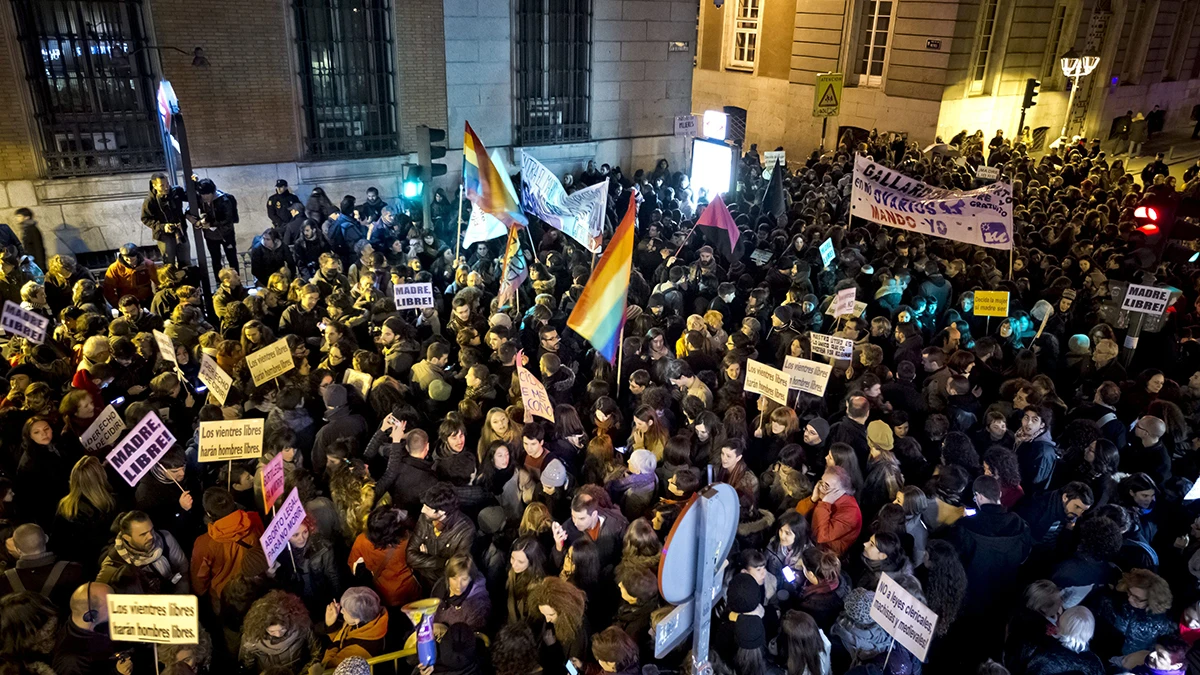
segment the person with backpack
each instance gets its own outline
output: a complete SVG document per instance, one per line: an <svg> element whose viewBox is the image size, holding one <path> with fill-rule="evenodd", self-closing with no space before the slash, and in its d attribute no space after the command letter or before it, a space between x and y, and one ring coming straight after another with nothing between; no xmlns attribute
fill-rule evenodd
<svg viewBox="0 0 1200 675"><path fill-rule="evenodd" d="M0 596L27 591L39 592L60 609L66 606L75 588L85 581L82 566L75 562L57 559L56 555L47 549L48 537L40 525L27 523L17 527L5 544L9 554L16 558L15 567L6 570L0 578Z"/></svg>

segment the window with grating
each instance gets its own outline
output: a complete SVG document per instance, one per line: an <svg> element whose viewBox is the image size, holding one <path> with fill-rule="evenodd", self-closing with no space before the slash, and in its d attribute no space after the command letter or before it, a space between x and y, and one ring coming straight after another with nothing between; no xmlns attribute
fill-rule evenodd
<svg viewBox="0 0 1200 675"><path fill-rule="evenodd" d="M516 136L521 145L543 145L585 141L590 138L591 30L591 0L517 0L515 65L513 74Z"/></svg>
<svg viewBox="0 0 1200 675"><path fill-rule="evenodd" d="M154 102L156 88L147 43L142 0L12 0L15 23L39 135L45 175L52 178L153 170L163 168L163 154Z"/></svg>
<svg viewBox="0 0 1200 675"><path fill-rule="evenodd" d="M394 74L394 53L391 6L387 0L293 0L304 128L305 155L313 159L355 158L393 155L399 153L399 143Z"/></svg>

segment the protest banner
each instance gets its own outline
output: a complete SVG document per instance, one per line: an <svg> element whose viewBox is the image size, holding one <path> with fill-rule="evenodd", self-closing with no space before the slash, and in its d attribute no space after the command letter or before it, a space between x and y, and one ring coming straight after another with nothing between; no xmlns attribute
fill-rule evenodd
<svg viewBox="0 0 1200 675"><path fill-rule="evenodd" d="M850 315L855 311L856 287L851 287L838 291L834 305L834 315L839 317Z"/></svg>
<svg viewBox="0 0 1200 675"><path fill-rule="evenodd" d="M261 475L261 485L264 501L264 510L269 511L278 499L284 493L285 485L284 455L281 451L273 457L263 468Z"/></svg>
<svg viewBox="0 0 1200 675"><path fill-rule="evenodd" d="M608 190L607 181L577 191L568 195L556 175L527 152L522 154L522 178L521 200L523 209L566 234L593 253L601 251L604 220L607 203Z"/></svg>
<svg viewBox="0 0 1200 675"><path fill-rule="evenodd" d="M751 359L747 363L744 389L749 392L758 393L781 404L787 404L787 398L789 377L780 370Z"/></svg>
<svg viewBox="0 0 1200 675"><path fill-rule="evenodd" d="M844 338L815 333L810 333L811 350L813 355L823 356L834 359L848 360L852 358L854 344L852 340Z"/></svg>
<svg viewBox="0 0 1200 675"><path fill-rule="evenodd" d="M937 614L884 573L881 577L875 592L869 614L891 637L921 661L925 661L928 650L938 618Z"/></svg>
<svg viewBox="0 0 1200 675"><path fill-rule="evenodd" d="M0 326L5 333L25 338L37 344L44 343L49 322L47 318L35 313L24 309L18 304L6 299L0 318Z"/></svg>
<svg viewBox="0 0 1200 675"><path fill-rule="evenodd" d="M966 191L937 188L876 163L862 156L856 156L851 199L851 215L888 226L984 247L1007 250L1012 249L1012 187L1005 182L997 182L978 189Z"/></svg>
<svg viewBox="0 0 1200 675"><path fill-rule="evenodd" d="M832 238L828 238L820 245L819 250L824 267L828 267L829 265L834 259L836 255L833 243Z"/></svg>
<svg viewBox="0 0 1200 675"><path fill-rule="evenodd" d="M142 478L158 461L165 452L177 441L156 413L150 411L126 436L107 457L106 461L115 469L130 486L135 487Z"/></svg>
<svg viewBox="0 0 1200 675"><path fill-rule="evenodd" d="M751 253L750 259L757 265L762 266L771 260L773 255L771 251L767 249L762 249L760 248Z"/></svg>
<svg viewBox="0 0 1200 675"><path fill-rule="evenodd" d="M281 338L275 342L246 356L246 363L251 373L255 386L259 386L263 383L283 375L295 367L291 351L285 339Z"/></svg>
<svg viewBox="0 0 1200 675"><path fill-rule="evenodd" d="M823 397L833 366L813 361L791 356L785 356L783 370L789 377L788 388Z"/></svg>
<svg viewBox="0 0 1200 675"><path fill-rule="evenodd" d="M126 428L119 414L112 405L107 405L80 437L81 443L85 449L91 453L96 453L105 447L109 446L116 442L120 435Z"/></svg>
<svg viewBox="0 0 1200 675"><path fill-rule="evenodd" d="M847 315L861 317L867 308L867 304L864 302L855 300L854 307L852 312ZM831 302L824 313L829 316L835 316L836 302Z"/></svg>
<svg viewBox="0 0 1200 675"><path fill-rule="evenodd" d="M364 399L366 399L373 383L373 378L367 373L351 369L347 369L344 374L342 383L353 387L358 390Z"/></svg>
<svg viewBox="0 0 1200 675"><path fill-rule="evenodd" d="M698 128L697 117L691 113L684 115L679 115L675 116L674 136L688 137L695 136Z"/></svg>
<svg viewBox="0 0 1200 675"><path fill-rule="evenodd" d="M199 426L199 441L198 462L206 462L247 459L260 457L263 450L264 418L236 420L201 422Z"/></svg>
<svg viewBox="0 0 1200 675"><path fill-rule="evenodd" d="M1169 288L1161 288L1134 284L1130 284L1127 289L1120 309L1156 316L1163 315L1170 301L1171 292Z"/></svg>
<svg viewBox="0 0 1200 675"><path fill-rule="evenodd" d="M973 313L977 316L994 317L1008 317L1009 291L987 291L979 290L974 293Z"/></svg>
<svg viewBox="0 0 1200 675"><path fill-rule="evenodd" d="M165 644L197 644L200 639L198 620L198 601L195 595L170 595L114 594L107 595L108 622L111 641L142 642Z"/></svg>
<svg viewBox="0 0 1200 675"><path fill-rule="evenodd" d="M298 488L293 488L260 538L260 542L267 559L269 565L273 565L281 552L288 547L289 539L303 520L306 514L299 497Z"/></svg>
<svg viewBox="0 0 1200 675"><path fill-rule="evenodd" d="M414 283L398 284L394 285L394 303L397 310L431 308L435 306L432 282L416 282Z"/></svg>
<svg viewBox="0 0 1200 675"><path fill-rule="evenodd" d="M152 330L157 346L163 359L172 363L176 363L177 359L173 342L169 336L162 332L157 330Z"/></svg>
<svg viewBox="0 0 1200 675"><path fill-rule="evenodd" d="M555 421L553 407L543 384L527 369L522 364L523 352L518 352L515 363L516 363L526 423L532 421L532 416L536 415L553 422Z"/></svg>
<svg viewBox="0 0 1200 675"><path fill-rule="evenodd" d="M232 377L223 370L209 354L205 353L201 357L199 376L199 380L208 387L208 391L220 405L224 405L227 399L229 391L233 383Z"/></svg>

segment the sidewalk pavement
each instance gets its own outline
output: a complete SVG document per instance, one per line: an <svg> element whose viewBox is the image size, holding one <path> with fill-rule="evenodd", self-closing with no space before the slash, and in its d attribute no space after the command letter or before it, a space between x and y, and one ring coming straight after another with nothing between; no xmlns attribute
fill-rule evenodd
<svg viewBox="0 0 1200 675"><path fill-rule="evenodd" d="M1124 159L1127 171L1136 175L1140 175L1141 170L1153 161L1157 152L1166 152L1166 161L1171 169L1171 173L1182 184L1183 172L1200 158L1200 139L1191 139L1193 125L1190 121L1186 126L1180 126L1157 133L1143 145L1142 156L1130 159L1124 153L1116 154L1106 147L1110 160L1116 158Z"/></svg>

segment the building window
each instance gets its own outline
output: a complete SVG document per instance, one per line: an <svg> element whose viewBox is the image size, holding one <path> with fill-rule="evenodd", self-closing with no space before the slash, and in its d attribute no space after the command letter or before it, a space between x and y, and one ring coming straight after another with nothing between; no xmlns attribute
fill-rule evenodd
<svg viewBox="0 0 1200 675"><path fill-rule="evenodd" d="M154 106L155 84L149 59L141 0L13 0L19 46L23 54L47 177L63 177L153 170L163 167L163 153Z"/></svg>
<svg viewBox="0 0 1200 675"><path fill-rule="evenodd" d="M867 0L862 25L862 33L860 43L860 56L857 73L859 86L870 87L881 87L889 40L893 5L892 0Z"/></svg>
<svg viewBox="0 0 1200 675"><path fill-rule="evenodd" d="M732 37L732 46L727 65L728 69L751 71L755 69L760 26L761 8L762 0L735 0L735 10L733 14Z"/></svg>
<svg viewBox="0 0 1200 675"><path fill-rule="evenodd" d="M313 159L367 157L393 155L399 152L394 81L394 56L390 3L386 0L293 0L305 137L305 154Z"/></svg>
<svg viewBox="0 0 1200 675"><path fill-rule="evenodd" d="M1047 40L1047 48L1044 56L1041 75L1040 79L1044 84L1055 78L1060 69L1059 63L1060 49L1062 42L1067 8L1066 3L1056 5L1053 15Z"/></svg>
<svg viewBox="0 0 1200 675"><path fill-rule="evenodd" d="M516 61L513 78L516 131L517 141L523 145L543 145L584 141L590 139L591 29L591 0L517 0L516 29Z"/></svg>
<svg viewBox="0 0 1200 675"><path fill-rule="evenodd" d="M970 94L984 93L986 89L985 82L987 78L989 61L992 50L999 5L999 0L983 0L977 35L978 39L975 51L972 58L970 69Z"/></svg>

